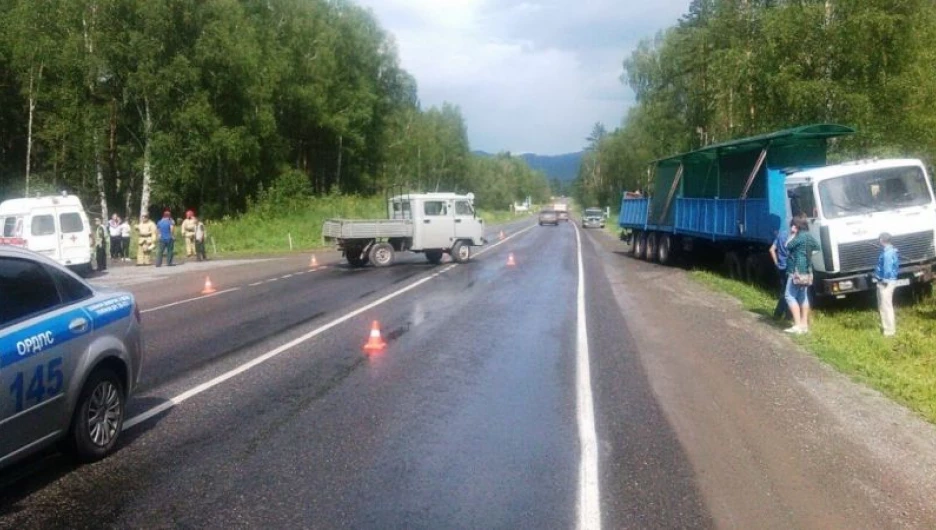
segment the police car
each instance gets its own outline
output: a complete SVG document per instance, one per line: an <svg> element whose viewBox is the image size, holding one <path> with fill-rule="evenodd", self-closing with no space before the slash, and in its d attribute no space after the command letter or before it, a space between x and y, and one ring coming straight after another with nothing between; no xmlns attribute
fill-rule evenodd
<svg viewBox="0 0 936 530"><path fill-rule="evenodd" d="M90 286L69 270L46 256L21 248L0 244L0 393L0 468L55 442L85 462L101 458L114 448L123 424L126 400L139 382L142 359L141 318L135 299L130 293L100 290Z"/></svg>

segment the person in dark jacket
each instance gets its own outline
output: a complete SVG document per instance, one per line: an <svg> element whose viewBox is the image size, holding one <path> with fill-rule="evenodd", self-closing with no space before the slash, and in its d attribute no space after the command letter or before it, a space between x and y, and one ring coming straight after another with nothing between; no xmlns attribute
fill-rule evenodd
<svg viewBox="0 0 936 530"><path fill-rule="evenodd" d="M784 317L791 318L791 314L786 301L787 268L788 254L786 243L788 239L788 234L786 230L777 230L774 241L769 250L771 258L775 265L779 280L779 297L773 315L776 320Z"/></svg>

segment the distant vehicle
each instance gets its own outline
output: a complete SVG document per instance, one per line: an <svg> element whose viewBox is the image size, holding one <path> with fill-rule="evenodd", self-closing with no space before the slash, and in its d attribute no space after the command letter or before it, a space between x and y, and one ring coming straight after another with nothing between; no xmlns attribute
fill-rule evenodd
<svg viewBox="0 0 936 530"><path fill-rule="evenodd" d="M552 204L551 209L556 212L558 219L562 221L568 221L569 217L568 206L566 202L558 201Z"/></svg>
<svg viewBox="0 0 936 530"><path fill-rule="evenodd" d="M539 214L539 225L542 226L548 224L555 226L559 225L558 224L558 216L556 211L550 210L542 210Z"/></svg>
<svg viewBox="0 0 936 530"><path fill-rule="evenodd" d="M623 197L619 225L629 231L635 257L669 264L675 252L684 252L689 260L704 254L722 259L726 271L733 277L761 284L775 272L767 251L778 229L787 230L792 216L804 213L821 250L812 257L816 294L837 297L874 289L873 273L880 250L876 241L882 232L889 232L901 258L898 286L912 285L923 287L932 282L936 268L936 207L930 178L922 161L915 159L870 160L826 165L827 139L855 133L853 129L837 125L810 125L720 144L654 162L655 178L651 198Z"/></svg>
<svg viewBox="0 0 936 530"><path fill-rule="evenodd" d="M140 314L133 295L125 292L96 290L53 260L28 250L11 246L0 246L0 380L4 394L0 402L0 468L58 441L82 461L92 461L103 457L114 448L122 428L127 400L139 382L142 360L142 347Z"/></svg>
<svg viewBox="0 0 936 530"><path fill-rule="evenodd" d="M582 218L582 227L584 228L595 227L604 228L605 224L605 220L604 211L599 208L587 208L584 212Z"/></svg>
<svg viewBox="0 0 936 530"><path fill-rule="evenodd" d="M39 253L86 276L90 274L93 242L92 229L80 200L77 196L64 194L57 196L12 199L0 202L0 245L8 245L19 246Z"/></svg>
<svg viewBox="0 0 936 530"><path fill-rule="evenodd" d="M372 262L377 267L390 266L395 260L395 252L407 251L424 253L429 263L438 264L445 253L449 253L454 261L462 263L470 259L471 247L484 245L484 221L478 217L473 206L473 194L462 195L451 193L403 194L390 198L388 204L388 219L361 220L331 219L324 222L323 237L325 241L336 243L351 266L362 267Z"/></svg>

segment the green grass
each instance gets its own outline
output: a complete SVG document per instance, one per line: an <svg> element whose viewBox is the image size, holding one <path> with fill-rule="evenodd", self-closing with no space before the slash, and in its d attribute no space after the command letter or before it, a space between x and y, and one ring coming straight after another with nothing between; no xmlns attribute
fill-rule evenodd
<svg viewBox="0 0 936 530"><path fill-rule="evenodd" d="M794 338L821 359L852 378L875 388L919 413L930 421L936 423L936 297L931 296L914 304L905 296L898 296L895 302L897 313L897 336L890 339L884 338L879 329L880 320L877 311L868 302L850 301L837 302L814 311L809 334ZM777 300L774 296L758 288L705 271L692 271L691 276L704 284L738 298L746 309L766 317L771 316Z"/></svg>

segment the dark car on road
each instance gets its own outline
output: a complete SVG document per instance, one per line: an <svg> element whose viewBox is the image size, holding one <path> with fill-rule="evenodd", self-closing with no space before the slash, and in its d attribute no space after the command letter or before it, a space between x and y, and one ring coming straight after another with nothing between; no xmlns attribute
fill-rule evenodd
<svg viewBox="0 0 936 530"><path fill-rule="evenodd" d="M584 212L582 218L582 228L588 228L592 227L605 228L604 212L599 208L587 208Z"/></svg>
<svg viewBox="0 0 936 530"><path fill-rule="evenodd" d="M552 210L542 210L539 214L539 225L542 226L548 224L556 226L558 225L559 219L556 211Z"/></svg>
<svg viewBox="0 0 936 530"><path fill-rule="evenodd" d="M131 293L94 288L54 260L28 250L0 244L0 379L5 396L0 402L0 468L58 441L81 461L92 461L103 457L114 448L123 425L126 402L139 381L142 361L142 347L140 313L134 297Z"/></svg>

